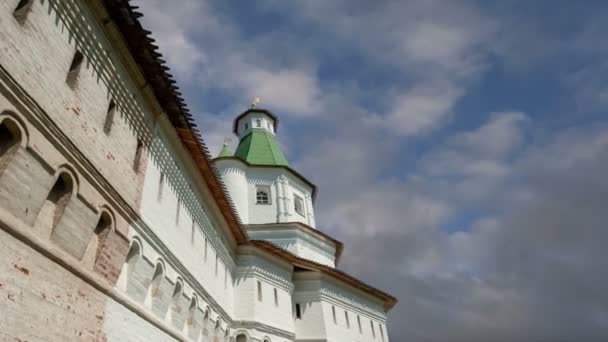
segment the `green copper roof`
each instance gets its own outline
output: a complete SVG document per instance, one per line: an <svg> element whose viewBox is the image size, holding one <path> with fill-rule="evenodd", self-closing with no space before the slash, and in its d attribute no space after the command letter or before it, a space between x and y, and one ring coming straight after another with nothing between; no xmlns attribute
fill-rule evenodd
<svg viewBox="0 0 608 342"><path fill-rule="evenodd" d="M225 144L219 154L218 157L230 157L234 156L234 152Z"/></svg>
<svg viewBox="0 0 608 342"><path fill-rule="evenodd" d="M241 139L234 155L235 156L253 165L273 165L290 166L274 137L271 133L264 131L257 131L255 130L250 133Z"/></svg>

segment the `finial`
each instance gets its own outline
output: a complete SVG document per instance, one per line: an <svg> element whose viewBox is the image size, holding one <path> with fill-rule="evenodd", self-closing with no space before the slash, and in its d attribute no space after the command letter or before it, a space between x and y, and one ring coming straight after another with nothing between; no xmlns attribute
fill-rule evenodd
<svg viewBox="0 0 608 342"><path fill-rule="evenodd" d="M257 105L258 104L262 101L261 100L259 97L255 97L253 100L251 107L253 109L255 109Z"/></svg>
<svg viewBox="0 0 608 342"><path fill-rule="evenodd" d="M225 138L224 141L223 145L226 146L228 146L232 141L232 139L230 138Z"/></svg>

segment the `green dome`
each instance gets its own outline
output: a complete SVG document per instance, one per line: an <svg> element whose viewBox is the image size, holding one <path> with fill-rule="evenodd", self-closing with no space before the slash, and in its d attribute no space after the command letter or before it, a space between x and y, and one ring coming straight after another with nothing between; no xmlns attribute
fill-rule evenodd
<svg viewBox="0 0 608 342"><path fill-rule="evenodd" d="M255 130L240 139L239 144L234 154L234 156L239 158L253 165L289 166L288 162L275 139L274 135L266 131L260 130L261 131Z"/></svg>

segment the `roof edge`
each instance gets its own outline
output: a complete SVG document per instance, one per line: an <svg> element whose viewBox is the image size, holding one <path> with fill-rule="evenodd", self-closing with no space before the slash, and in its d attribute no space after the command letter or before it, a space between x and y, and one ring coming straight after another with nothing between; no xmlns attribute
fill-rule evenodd
<svg viewBox="0 0 608 342"><path fill-rule="evenodd" d="M395 297L385 292L365 283L358 279L340 270L305 259L299 257L270 242L261 240L250 240L251 244L267 251L277 256L288 260L296 266L311 269L325 274L342 281L372 296L382 300L384 304L384 308L387 313L395 306L398 301Z"/></svg>

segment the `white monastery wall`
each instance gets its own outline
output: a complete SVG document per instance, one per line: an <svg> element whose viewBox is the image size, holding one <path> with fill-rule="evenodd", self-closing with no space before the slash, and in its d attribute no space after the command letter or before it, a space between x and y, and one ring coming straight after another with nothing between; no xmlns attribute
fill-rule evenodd
<svg viewBox="0 0 608 342"><path fill-rule="evenodd" d="M178 148L170 142L178 139L168 137L170 127L164 118L159 118L150 150L150 155L143 188L141 212L144 220L158 240L168 248L179 262L192 276L207 293L205 297L215 298L218 303L227 314L232 314L233 294L233 276L235 268L234 255L234 241L228 242L231 238L220 230L216 219L206 204L213 200L202 198L205 194L195 189L203 187L194 180L186 158L179 153Z"/></svg>
<svg viewBox="0 0 608 342"><path fill-rule="evenodd" d="M0 1L0 19L2 26L0 33L0 62L16 80L49 115L48 119L54 123L86 157L95 169L116 185L116 189L130 204L135 205L139 196L140 178L133 167L138 140L146 140L144 134L151 126L154 116L143 103L140 91L128 78L127 73L114 53L108 41L89 14L77 1L34 1L24 23L20 24L13 16L13 9L17 6L18 0ZM72 88L66 81L68 72L77 49L85 56L78 70ZM110 132L106 134L103 129L111 99L117 104Z"/></svg>

